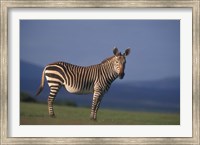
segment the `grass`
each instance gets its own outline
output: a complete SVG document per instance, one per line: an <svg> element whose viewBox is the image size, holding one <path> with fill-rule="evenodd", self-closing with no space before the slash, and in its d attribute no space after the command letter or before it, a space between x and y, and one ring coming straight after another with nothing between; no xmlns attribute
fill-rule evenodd
<svg viewBox="0 0 200 145"><path fill-rule="evenodd" d="M178 113L164 113L136 112L120 111L116 110L102 109L100 107L98 114L98 121L93 121L89 119L90 111L90 109L88 108L71 107L65 106L59 106L55 105L54 108L56 116L56 118L49 118L48 113L47 104L27 103L21 102L20 105L20 124L23 125L179 125L180 123L180 114Z"/></svg>

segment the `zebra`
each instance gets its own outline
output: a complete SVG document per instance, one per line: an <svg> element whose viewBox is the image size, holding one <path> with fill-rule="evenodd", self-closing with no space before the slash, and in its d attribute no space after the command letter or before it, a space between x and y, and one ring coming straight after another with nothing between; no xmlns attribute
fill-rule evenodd
<svg viewBox="0 0 200 145"><path fill-rule="evenodd" d="M50 91L48 98L48 111L50 117L55 117L55 115L53 107L53 103L58 92L63 85L68 92L78 94L93 94L90 116L90 120L97 120L97 112L99 108L102 99L104 95L109 89L112 83L116 78L123 79L124 75L125 75L124 71L126 62L126 58L130 53L130 48L126 49L124 53L119 52L116 46L113 50L114 55L105 59L100 63L95 65L87 66L81 66L75 65L61 61L49 64L45 67L42 73L41 81L40 86L36 95L37 97L44 88L45 76L47 81Z"/></svg>

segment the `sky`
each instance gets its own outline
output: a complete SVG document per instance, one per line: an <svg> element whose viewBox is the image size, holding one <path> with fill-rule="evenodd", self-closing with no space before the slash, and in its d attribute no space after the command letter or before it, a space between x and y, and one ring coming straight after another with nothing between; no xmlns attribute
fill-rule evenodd
<svg viewBox="0 0 200 145"><path fill-rule="evenodd" d="M140 81L164 79L174 77L180 77L180 20L20 20L20 60L44 67L50 63L58 61L63 61L82 66L87 66L99 63L106 58L113 55L113 48L116 47L123 53L127 48L131 48L131 53L126 59L126 65L124 81Z"/></svg>

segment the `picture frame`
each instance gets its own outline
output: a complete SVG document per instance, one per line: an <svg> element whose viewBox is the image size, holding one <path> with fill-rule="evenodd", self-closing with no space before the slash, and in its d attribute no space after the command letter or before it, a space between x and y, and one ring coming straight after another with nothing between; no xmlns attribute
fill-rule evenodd
<svg viewBox="0 0 200 145"><path fill-rule="evenodd" d="M1 144L117 144L180 144L200 144L200 136L199 132L200 128L199 123L200 122L199 117L199 87L200 89L199 82L200 78L199 77L200 73L199 71L200 41L200 33L199 29L200 21L200 1L198 0L192 1L188 0L182 1L174 0L176 1L164 1L160 0L156 1L136 1L132 0L128 1L79 1L29 1L23 1L17 0L11 1L1 0L1 48L0 53L1 57L0 62L0 67L1 73L0 78L1 93L0 97L1 107ZM193 136L191 137L166 138L162 137L153 138L147 137L146 138L142 137L122 137L118 138L100 137L90 137L78 138L72 137L64 138L60 137L56 138L51 137L37 138L24 137L16 138L8 136L8 96L9 92L8 79L8 73L9 69L8 62L8 48L9 44L8 39L8 14L10 8L20 8L38 8L36 7L44 8L105 8L103 7L110 8L192 8L192 22L193 27L192 32L193 41L192 63L193 67L192 70L192 84L193 90L192 95L192 119L193 129L192 127Z"/></svg>

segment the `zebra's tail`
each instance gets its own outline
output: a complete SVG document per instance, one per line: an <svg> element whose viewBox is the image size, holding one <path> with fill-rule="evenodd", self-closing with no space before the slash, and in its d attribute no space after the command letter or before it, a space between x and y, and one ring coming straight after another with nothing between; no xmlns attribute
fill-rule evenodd
<svg viewBox="0 0 200 145"><path fill-rule="evenodd" d="M42 73L42 76L40 86L35 96L38 96L40 94L44 87L44 85L45 79L44 81L45 77L44 79L45 75L44 77L45 73L46 67L45 67Z"/></svg>

